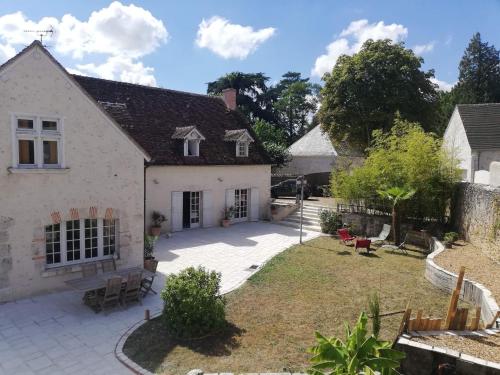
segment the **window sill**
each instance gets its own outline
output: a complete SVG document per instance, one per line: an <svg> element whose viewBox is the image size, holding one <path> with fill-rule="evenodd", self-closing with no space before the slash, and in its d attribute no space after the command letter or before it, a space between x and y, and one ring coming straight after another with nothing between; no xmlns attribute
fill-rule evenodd
<svg viewBox="0 0 500 375"><path fill-rule="evenodd" d="M9 173L14 174L63 174L67 173L71 169L67 168L19 168L9 167L8 169Z"/></svg>
<svg viewBox="0 0 500 375"><path fill-rule="evenodd" d="M81 272L81 265L86 263L81 264L67 265L63 266L53 267L47 267L42 271L41 276L43 278L52 277L70 274ZM118 269L122 265L122 261L119 259L114 261L116 265ZM101 270L98 265L98 274ZM105 259L100 259L103 260Z"/></svg>

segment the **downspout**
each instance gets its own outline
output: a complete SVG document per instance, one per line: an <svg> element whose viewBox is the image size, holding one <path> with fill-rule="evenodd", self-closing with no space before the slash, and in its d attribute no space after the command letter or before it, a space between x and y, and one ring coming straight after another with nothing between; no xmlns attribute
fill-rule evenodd
<svg viewBox="0 0 500 375"><path fill-rule="evenodd" d="M144 198L143 209L143 222L144 220L143 227L143 234L147 233L146 232L146 174L147 168L150 166L146 165L145 164L144 168L143 191L145 193L143 194Z"/></svg>

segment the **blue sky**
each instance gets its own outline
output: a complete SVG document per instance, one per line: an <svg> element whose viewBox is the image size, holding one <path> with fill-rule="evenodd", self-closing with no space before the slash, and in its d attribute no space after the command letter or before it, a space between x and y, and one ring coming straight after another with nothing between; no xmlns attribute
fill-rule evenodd
<svg viewBox="0 0 500 375"><path fill-rule="evenodd" d="M151 84L174 89L204 93L208 82L230 71L263 72L276 82L285 71L298 71L318 82L322 73L332 67L339 53L355 53L365 38L389 37L405 43L410 48L418 47L419 53L425 60L425 69L435 68L436 77L444 88L456 81L459 61L472 34L477 31L481 32L483 39L500 48L500 0L462 1L323 1L315 0L291 1L229 1L223 0L201 1L120 1L24 1L0 1L0 60L6 59L29 43L34 36L22 30L52 25L56 31L55 38L47 40L50 50L63 65L73 71L89 75L138 83Z"/></svg>

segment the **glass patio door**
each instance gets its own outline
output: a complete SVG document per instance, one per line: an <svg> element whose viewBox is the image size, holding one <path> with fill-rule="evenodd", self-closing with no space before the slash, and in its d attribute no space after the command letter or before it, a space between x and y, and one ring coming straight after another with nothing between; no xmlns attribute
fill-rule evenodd
<svg viewBox="0 0 500 375"><path fill-rule="evenodd" d="M248 189L235 189L234 218L235 221L244 221L248 220Z"/></svg>
<svg viewBox="0 0 500 375"><path fill-rule="evenodd" d="M196 192L190 192L190 228L196 228L200 226L200 201L201 195L199 191L194 191Z"/></svg>

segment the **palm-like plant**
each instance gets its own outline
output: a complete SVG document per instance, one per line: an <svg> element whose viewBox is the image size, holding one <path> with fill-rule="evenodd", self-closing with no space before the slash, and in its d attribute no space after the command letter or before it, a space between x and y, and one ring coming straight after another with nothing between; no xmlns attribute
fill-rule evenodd
<svg viewBox="0 0 500 375"><path fill-rule="evenodd" d="M394 242L397 247L400 243L400 219L399 210L401 202L412 198L416 191L414 189L403 187L399 187L395 186L384 190L377 190L377 193L383 198L389 200L392 204L392 222Z"/></svg>
<svg viewBox="0 0 500 375"><path fill-rule="evenodd" d="M308 369L308 373L314 375L337 375L380 374L385 375L400 374L396 369L399 367L401 359L405 358L405 354L391 348L391 342L377 340L373 335L367 337L367 331L366 327L368 319L364 311L360 316L353 330L346 323L346 338L345 343L335 337L327 338L316 332L317 345L308 350L314 355L311 359L312 367Z"/></svg>

